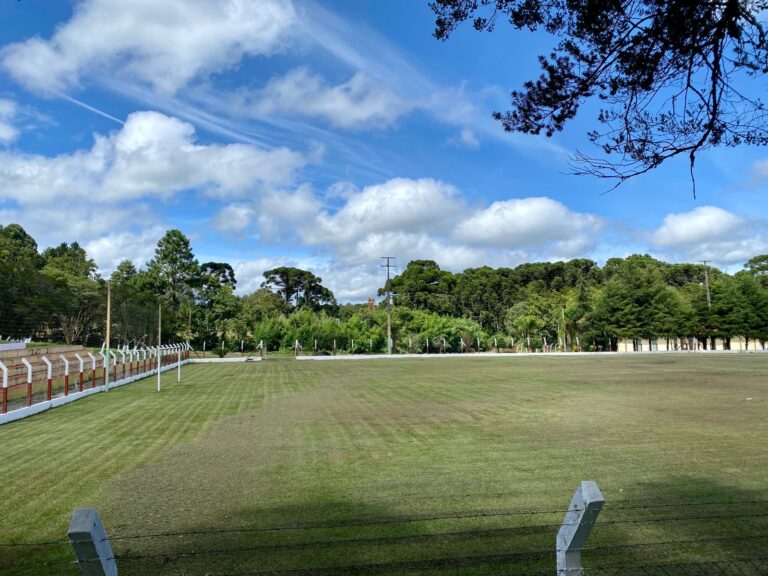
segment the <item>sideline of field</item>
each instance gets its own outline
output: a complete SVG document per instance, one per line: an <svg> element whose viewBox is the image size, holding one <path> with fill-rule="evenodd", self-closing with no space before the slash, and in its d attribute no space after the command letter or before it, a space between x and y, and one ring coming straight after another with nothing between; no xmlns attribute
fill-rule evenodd
<svg viewBox="0 0 768 576"><path fill-rule="evenodd" d="M252 357L244 357L222 358L190 358L187 363L194 364L206 364L229 363L255 362L264 360L258 356Z"/></svg>
<svg viewBox="0 0 768 576"><path fill-rule="evenodd" d="M0 425L6 424L15 421L32 416L59 406L67 404L98 393L104 392L153 376L157 375L157 369L153 369L148 372L127 377L110 382L108 388L103 384L95 387L69 393L68 395L61 395L54 397L50 400L41 401L30 406L22 407L0 415ZM178 362L161 367L161 373L178 369ZM181 360L182 366L190 362L190 360Z"/></svg>
<svg viewBox="0 0 768 576"><path fill-rule="evenodd" d="M689 350L665 351L589 352L500 352L450 353L420 354L380 354L358 355L343 354L335 355L297 356L296 360L368 360L421 359L489 357L545 357L549 358L598 356L604 357L647 355L666 355L725 354L755 354L768 353L768 350Z"/></svg>

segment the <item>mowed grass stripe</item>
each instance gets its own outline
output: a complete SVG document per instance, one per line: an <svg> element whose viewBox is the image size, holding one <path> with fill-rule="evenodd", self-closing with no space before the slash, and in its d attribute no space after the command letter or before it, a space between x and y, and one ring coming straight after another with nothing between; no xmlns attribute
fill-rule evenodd
<svg viewBox="0 0 768 576"><path fill-rule="evenodd" d="M100 507L113 534L323 522L501 510L558 510L566 507L578 479L596 479L608 498L605 520L670 515L666 510L612 511L611 506L644 501L678 503L768 499L764 478L767 458L760 441L768 435L765 416L768 358L761 355L717 356L636 356L615 357L442 359L314 363L279 358L252 364L184 367L184 381L177 385L172 371L163 378L163 394L156 395L154 378L71 405L76 411L44 414L7 430L0 428L0 455L5 469L20 479L8 488L15 494L11 516L17 538L63 534L71 509L85 500ZM122 574L207 574L253 570L332 567L347 564L427 561L423 566L398 564L375 573L440 574L484 574L552 568L554 534L560 513L542 517L468 517L392 525L353 526L274 534L226 533L214 536L158 538L137 545L128 541L115 544L120 555L151 552L159 558L125 560ZM590 553L601 561L718 558L742 554L764 542L728 540L768 529L758 504L732 506L747 518L598 526L592 543L608 546L679 539L680 535L726 540L657 551L615 548ZM498 554L552 547L546 559L474 560L462 568L440 558ZM302 544L328 539L370 538L352 546ZM208 548L236 550L177 558L180 553ZM3 559L10 561L14 553L0 550L0 572ZM66 550L39 557L65 559ZM73 482L49 480L60 472ZM281 544L300 544L288 553ZM440 537L441 530L463 533ZM266 545L257 553L241 550Z"/></svg>

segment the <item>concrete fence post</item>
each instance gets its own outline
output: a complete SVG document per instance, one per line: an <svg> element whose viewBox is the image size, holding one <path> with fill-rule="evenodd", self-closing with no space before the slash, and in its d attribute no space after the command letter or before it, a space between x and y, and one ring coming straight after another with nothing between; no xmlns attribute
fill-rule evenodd
<svg viewBox="0 0 768 576"><path fill-rule="evenodd" d="M149 367L148 374L153 374L154 372L154 367L153 369L154 364L153 360L155 353L155 347L151 347L150 346L148 355L149 357Z"/></svg>
<svg viewBox="0 0 768 576"><path fill-rule="evenodd" d="M124 351L120 350L118 350L118 352L121 356L122 374L121 379L125 380L126 374L126 356Z"/></svg>
<svg viewBox="0 0 768 576"><path fill-rule="evenodd" d="M573 497L568 510L556 538L557 576L581 576L586 573L582 570L581 560L581 551L598 516L603 507L605 500L595 481L582 481L578 487Z"/></svg>
<svg viewBox="0 0 768 576"><path fill-rule="evenodd" d="M64 395L67 396L69 389L69 361L62 353L59 357L62 361L64 365Z"/></svg>
<svg viewBox="0 0 768 576"><path fill-rule="evenodd" d="M81 393L83 391L84 375L84 360L79 354L75 353L75 357L77 358L79 365L78 389Z"/></svg>
<svg viewBox="0 0 768 576"><path fill-rule="evenodd" d="M109 362L108 355L104 352L99 352L99 354L102 358L103 364L103 373L104 385L106 385L108 378Z"/></svg>
<svg viewBox="0 0 768 576"><path fill-rule="evenodd" d="M21 360L27 369L27 406L32 406L32 389L33 369L31 364L25 356Z"/></svg>
<svg viewBox="0 0 768 576"><path fill-rule="evenodd" d="M73 549L79 565L84 576L118 576L117 565L105 529L96 509L90 508L79 508L74 511L68 530L68 537Z"/></svg>
<svg viewBox="0 0 768 576"><path fill-rule="evenodd" d="M9 382L8 369L6 365L0 360L0 370L2 370L2 414L7 413L8 393L8 386Z"/></svg>
<svg viewBox="0 0 768 576"><path fill-rule="evenodd" d="M52 364L48 358L44 355L40 358L45 364L47 368L46 376L47 378L47 383L46 396L47 400L51 400L52 396Z"/></svg>
<svg viewBox="0 0 768 576"><path fill-rule="evenodd" d="M91 361L92 366L91 379L91 388L95 388L96 384L97 361L94 355L89 351L87 354Z"/></svg>

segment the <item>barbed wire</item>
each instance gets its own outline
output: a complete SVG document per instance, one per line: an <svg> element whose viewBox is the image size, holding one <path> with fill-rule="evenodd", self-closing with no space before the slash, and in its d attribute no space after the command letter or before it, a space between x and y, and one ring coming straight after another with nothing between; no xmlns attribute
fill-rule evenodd
<svg viewBox="0 0 768 576"><path fill-rule="evenodd" d="M401 561L386 563L360 564L327 568L343 571L353 567L361 569L371 567L409 565L414 562L421 564L442 563L456 561L480 561L490 559L499 559L515 557L530 557L546 555L553 555L558 551L551 548L545 549L513 550L492 554L437 558L414 561ZM248 546L203 550L191 550L183 552L124 555L117 554L105 559L97 559L80 561L80 563L123 560L128 561L147 559L162 558L167 561L194 556L214 555L240 553L272 548L291 547L291 545ZM640 547L703 543L768 539L768 533L749 536L734 536L702 538L683 540L674 540L654 542L639 542L578 548L581 551L589 551L627 549ZM311 569L292 569L285 573L306 571ZM336 540L328 543L342 543ZM263 572L268 575L273 572Z"/></svg>
<svg viewBox="0 0 768 576"><path fill-rule="evenodd" d="M565 514L570 511L566 509L552 509L550 510L489 510L442 514L353 519L339 522L325 522L249 527L234 527L199 530L153 532L140 534L110 536L104 540L115 541L169 537L238 533L271 532L298 530L330 529L363 526L371 526L459 519L528 516L551 514ZM604 525L708 520L717 519L735 519L768 517L768 512L750 514L716 514L692 516L670 517L637 518L610 520L598 520L595 526ZM610 510L629 510L652 509L662 507L696 507L768 503L768 500L729 500L694 503L655 503L646 505L612 506ZM0 547L39 547L68 544L67 540L53 541L0 543ZM534 528L547 528L578 524L577 523L560 523L525 525L505 528L507 529Z"/></svg>

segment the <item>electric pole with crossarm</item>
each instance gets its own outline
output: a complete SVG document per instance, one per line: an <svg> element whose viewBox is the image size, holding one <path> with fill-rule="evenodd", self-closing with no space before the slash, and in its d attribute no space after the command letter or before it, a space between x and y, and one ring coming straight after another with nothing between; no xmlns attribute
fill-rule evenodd
<svg viewBox="0 0 768 576"><path fill-rule="evenodd" d="M386 284L387 298L387 355L392 355L391 317L392 295L390 285L390 270L394 267L391 263L391 260L397 259L395 257L388 256L380 258L386 260L386 264L382 265L387 269L387 280Z"/></svg>

